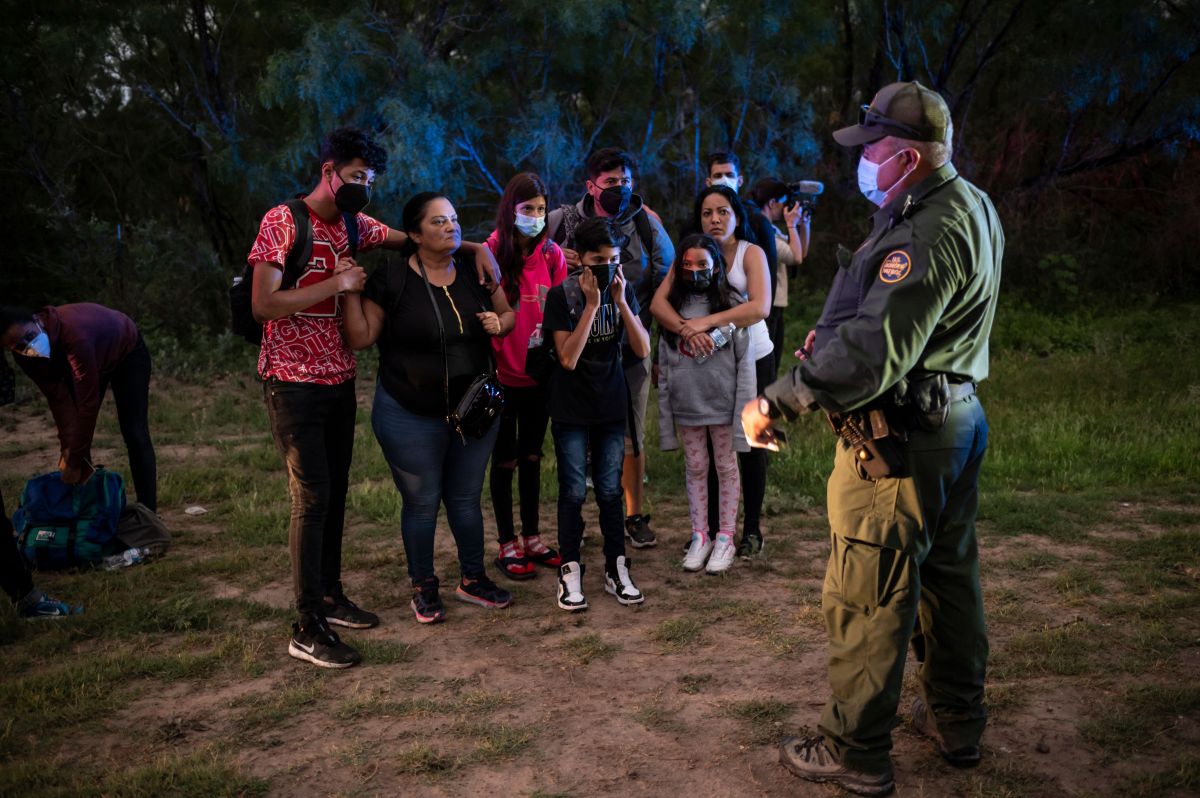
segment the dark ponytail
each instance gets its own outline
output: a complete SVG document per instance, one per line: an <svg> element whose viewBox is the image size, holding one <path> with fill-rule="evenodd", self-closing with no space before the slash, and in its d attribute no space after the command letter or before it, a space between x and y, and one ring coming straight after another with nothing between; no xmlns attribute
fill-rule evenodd
<svg viewBox="0 0 1200 798"><path fill-rule="evenodd" d="M421 192L409 199L402 210L402 221L403 231L408 235L399 252L405 259L417 253L418 248L416 243L412 238L412 233L420 233L420 226L425 217L428 205L436 199L448 199L444 194L433 192Z"/></svg>

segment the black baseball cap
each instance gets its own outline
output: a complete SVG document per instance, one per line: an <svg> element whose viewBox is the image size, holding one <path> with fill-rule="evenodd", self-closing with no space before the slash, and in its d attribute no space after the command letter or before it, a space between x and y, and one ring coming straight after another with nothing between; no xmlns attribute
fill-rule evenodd
<svg viewBox="0 0 1200 798"><path fill-rule="evenodd" d="M833 134L835 141L843 146L852 147L866 144L891 136L909 140L948 143L951 124L948 106L939 94L915 81L892 83L880 89L870 104L861 106L858 124L836 130Z"/></svg>

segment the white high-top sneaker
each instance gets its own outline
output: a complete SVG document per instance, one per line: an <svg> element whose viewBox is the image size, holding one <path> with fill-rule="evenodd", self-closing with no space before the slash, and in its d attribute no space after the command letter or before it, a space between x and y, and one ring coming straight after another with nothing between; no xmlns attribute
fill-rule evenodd
<svg viewBox="0 0 1200 798"><path fill-rule="evenodd" d="M683 561L683 569L692 573L703 569L714 547L714 541L706 536L703 542L700 534L693 532L690 545Z"/></svg>
<svg viewBox="0 0 1200 798"><path fill-rule="evenodd" d="M630 560L624 556L619 556L616 560L614 572L609 572L608 568L605 569L605 589L617 599L620 604L627 605L642 603L644 599L643 595L633 582L629 572Z"/></svg>
<svg viewBox="0 0 1200 798"><path fill-rule="evenodd" d="M707 574L715 574L723 572L729 569L736 555L736 547L730 534L719 534L712 552L705 569Z"/></svg>
<svg viewBox="0 0 1200 798"><path fill-rule="evenodd" d="M584 568L579 562L566 562L559 568L557 604L561 609L569 611L587 610L588 606L586 599L582 591L582 579Z"/></svg>

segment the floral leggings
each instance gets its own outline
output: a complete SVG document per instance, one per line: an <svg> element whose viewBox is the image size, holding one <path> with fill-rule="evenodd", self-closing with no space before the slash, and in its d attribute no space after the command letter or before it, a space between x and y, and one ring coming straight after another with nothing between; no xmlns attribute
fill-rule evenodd
<svg viewBox="0 0 1200 798"><path fill-rule="evenodd" d="M718 532L732 536L735 528L741 488L738 464L733 444L733 429L731 425L681 426L678 430L684 452L687 494L693 532L700 533L706 537L710 534L708 519L708 487L709 453L707 443L711 436L714 465L718 476L719 492Z"/></svg>

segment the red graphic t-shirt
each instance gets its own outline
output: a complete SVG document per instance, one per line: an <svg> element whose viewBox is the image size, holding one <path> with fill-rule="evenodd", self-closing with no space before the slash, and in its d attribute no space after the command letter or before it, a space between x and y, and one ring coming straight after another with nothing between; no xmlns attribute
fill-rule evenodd
<svg viewBox="0 0 1200 798"><path fill-rule="evenodd" d="M304 382L332 385L355 379L357 361L342 337L342 312L339 294L298 312L266 323L257 370L264 379L271 377L287 382ZM334 224L324 221L309 209L313 233L312 257L299 277L296 287L305 287L332 278L338 258L349 254L349 241L341 216ZM290 210L283 204L270 210L263 218L257 238L248 256L250 265L266 262L282 271L286 256L296 238L296 229ZM381 246L389 232L387 226L360 212L356 217L359 231L358 251L363 252Z"/></svg>

